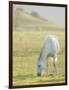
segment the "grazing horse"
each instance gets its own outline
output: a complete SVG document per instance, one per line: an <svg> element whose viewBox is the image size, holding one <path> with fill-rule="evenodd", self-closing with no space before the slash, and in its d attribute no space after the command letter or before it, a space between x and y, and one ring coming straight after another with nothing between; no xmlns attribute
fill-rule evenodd
<svg viewBox="0 0 69 90"><path fill-rule="evenodd" d="M45 62L46 64L46 70L48 76L48 57L51 57L52 58L53 68L52 72L54 72L52 73L56 72L56 66L57 54L59 51L59 43L58 38L57 40L54 36L50 35L51 36L48 36L44 43L43 47L42 47L38 61L37 66L37 75L40 76L41 76L42 70L42 66Z"/></svg>

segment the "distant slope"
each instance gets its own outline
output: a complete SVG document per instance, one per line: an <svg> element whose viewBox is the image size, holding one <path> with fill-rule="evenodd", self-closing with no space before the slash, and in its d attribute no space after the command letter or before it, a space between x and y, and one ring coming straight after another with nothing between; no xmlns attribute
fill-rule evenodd
<svg viewBox="0 0 69 90"><path fill-rule="evenodd" d="M24 11L13 10L13 26L14 30L46 30L51 29L49 30L54 29L54 30L57 29L55 30L59 29L63 30L63 27L61 26L59 26L55 24L49 22L39 17L35 17L28 13Z"/></svg>

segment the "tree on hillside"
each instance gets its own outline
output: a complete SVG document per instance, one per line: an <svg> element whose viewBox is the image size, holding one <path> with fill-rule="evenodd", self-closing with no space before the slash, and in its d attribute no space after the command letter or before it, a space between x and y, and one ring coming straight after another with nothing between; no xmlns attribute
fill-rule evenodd
<svg viewBox="0 0 69 90"><path fill-rule="evenodd" d="M38 13L33 11L31 13L32 16L36 17L40 17Z"/></svg>
<svg viewBox="0 0 69 90"><path fill-rule="evenodd" d="M25 10L22 8L16 8L16 11L20 11L20 12Z"/></svg>
<svg viewBox="0 0 69 90"><path fill-rule="evenodd" d="M32 11L31 14L32 16L37 17L41 20L45 21L49 21L46 19L45 19L42 17L36 12Z"/></svg>

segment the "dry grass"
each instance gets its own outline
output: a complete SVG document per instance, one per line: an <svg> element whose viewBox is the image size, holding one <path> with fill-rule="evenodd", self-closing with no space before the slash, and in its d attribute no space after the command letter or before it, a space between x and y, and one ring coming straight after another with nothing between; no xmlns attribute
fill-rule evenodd
<svg viewBox="0 0 69 90"><path fill-rule="evenodd" d="M26 31L18 32L20 31L16 32L18 31L15 32L14 30L13 35L13 85L21 85L38 84L59 83L65 82L65 58L64 60L65 56L65 38L64 40L65 36L64 31L54 31L56 32L50 31ZM40 77L37 76L37 63L38 59L41 49L41 48L43 44L44 38L48 36L49 35L51 34L57 36L59 40L61 48L61 52L58 54L57 69L57 75L52 76L51 74L50 76L50 70L51 68L49 64L49 74L47 77L46 74L45 66L42 68L44 68L43 71L42 76ZM50 59L49 62L51 65Z"/></svg>

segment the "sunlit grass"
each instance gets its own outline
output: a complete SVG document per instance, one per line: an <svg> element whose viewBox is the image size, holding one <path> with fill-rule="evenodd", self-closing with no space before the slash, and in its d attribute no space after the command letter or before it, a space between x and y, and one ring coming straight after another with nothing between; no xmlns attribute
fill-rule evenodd
<svg viewBox="0 0 69 90"><path fill-rule="evenodd" d="M30 85L35 84L44 84L57 83L61 83L65 82L65 58L64 60L65 56L65 36L64 31L54 31L56 32L50 31L25 31L21 32L17 31L19 32L15 31L17 32L13 32L13 85L27 85L32 84ZM42 46L45 38L49 35L51 35L49 34L54 35L59 39L60 45L60 53L58 54L57 69L57 74L53 76L51 75L50 74L50 70L51 68L49 64L49 74L47 77L46 74L45 66L44 64L42 76L40 77L37 76L37 63L38 59L41 49ZM50 59L48 63L50 63L51 65Z"/></svg>

